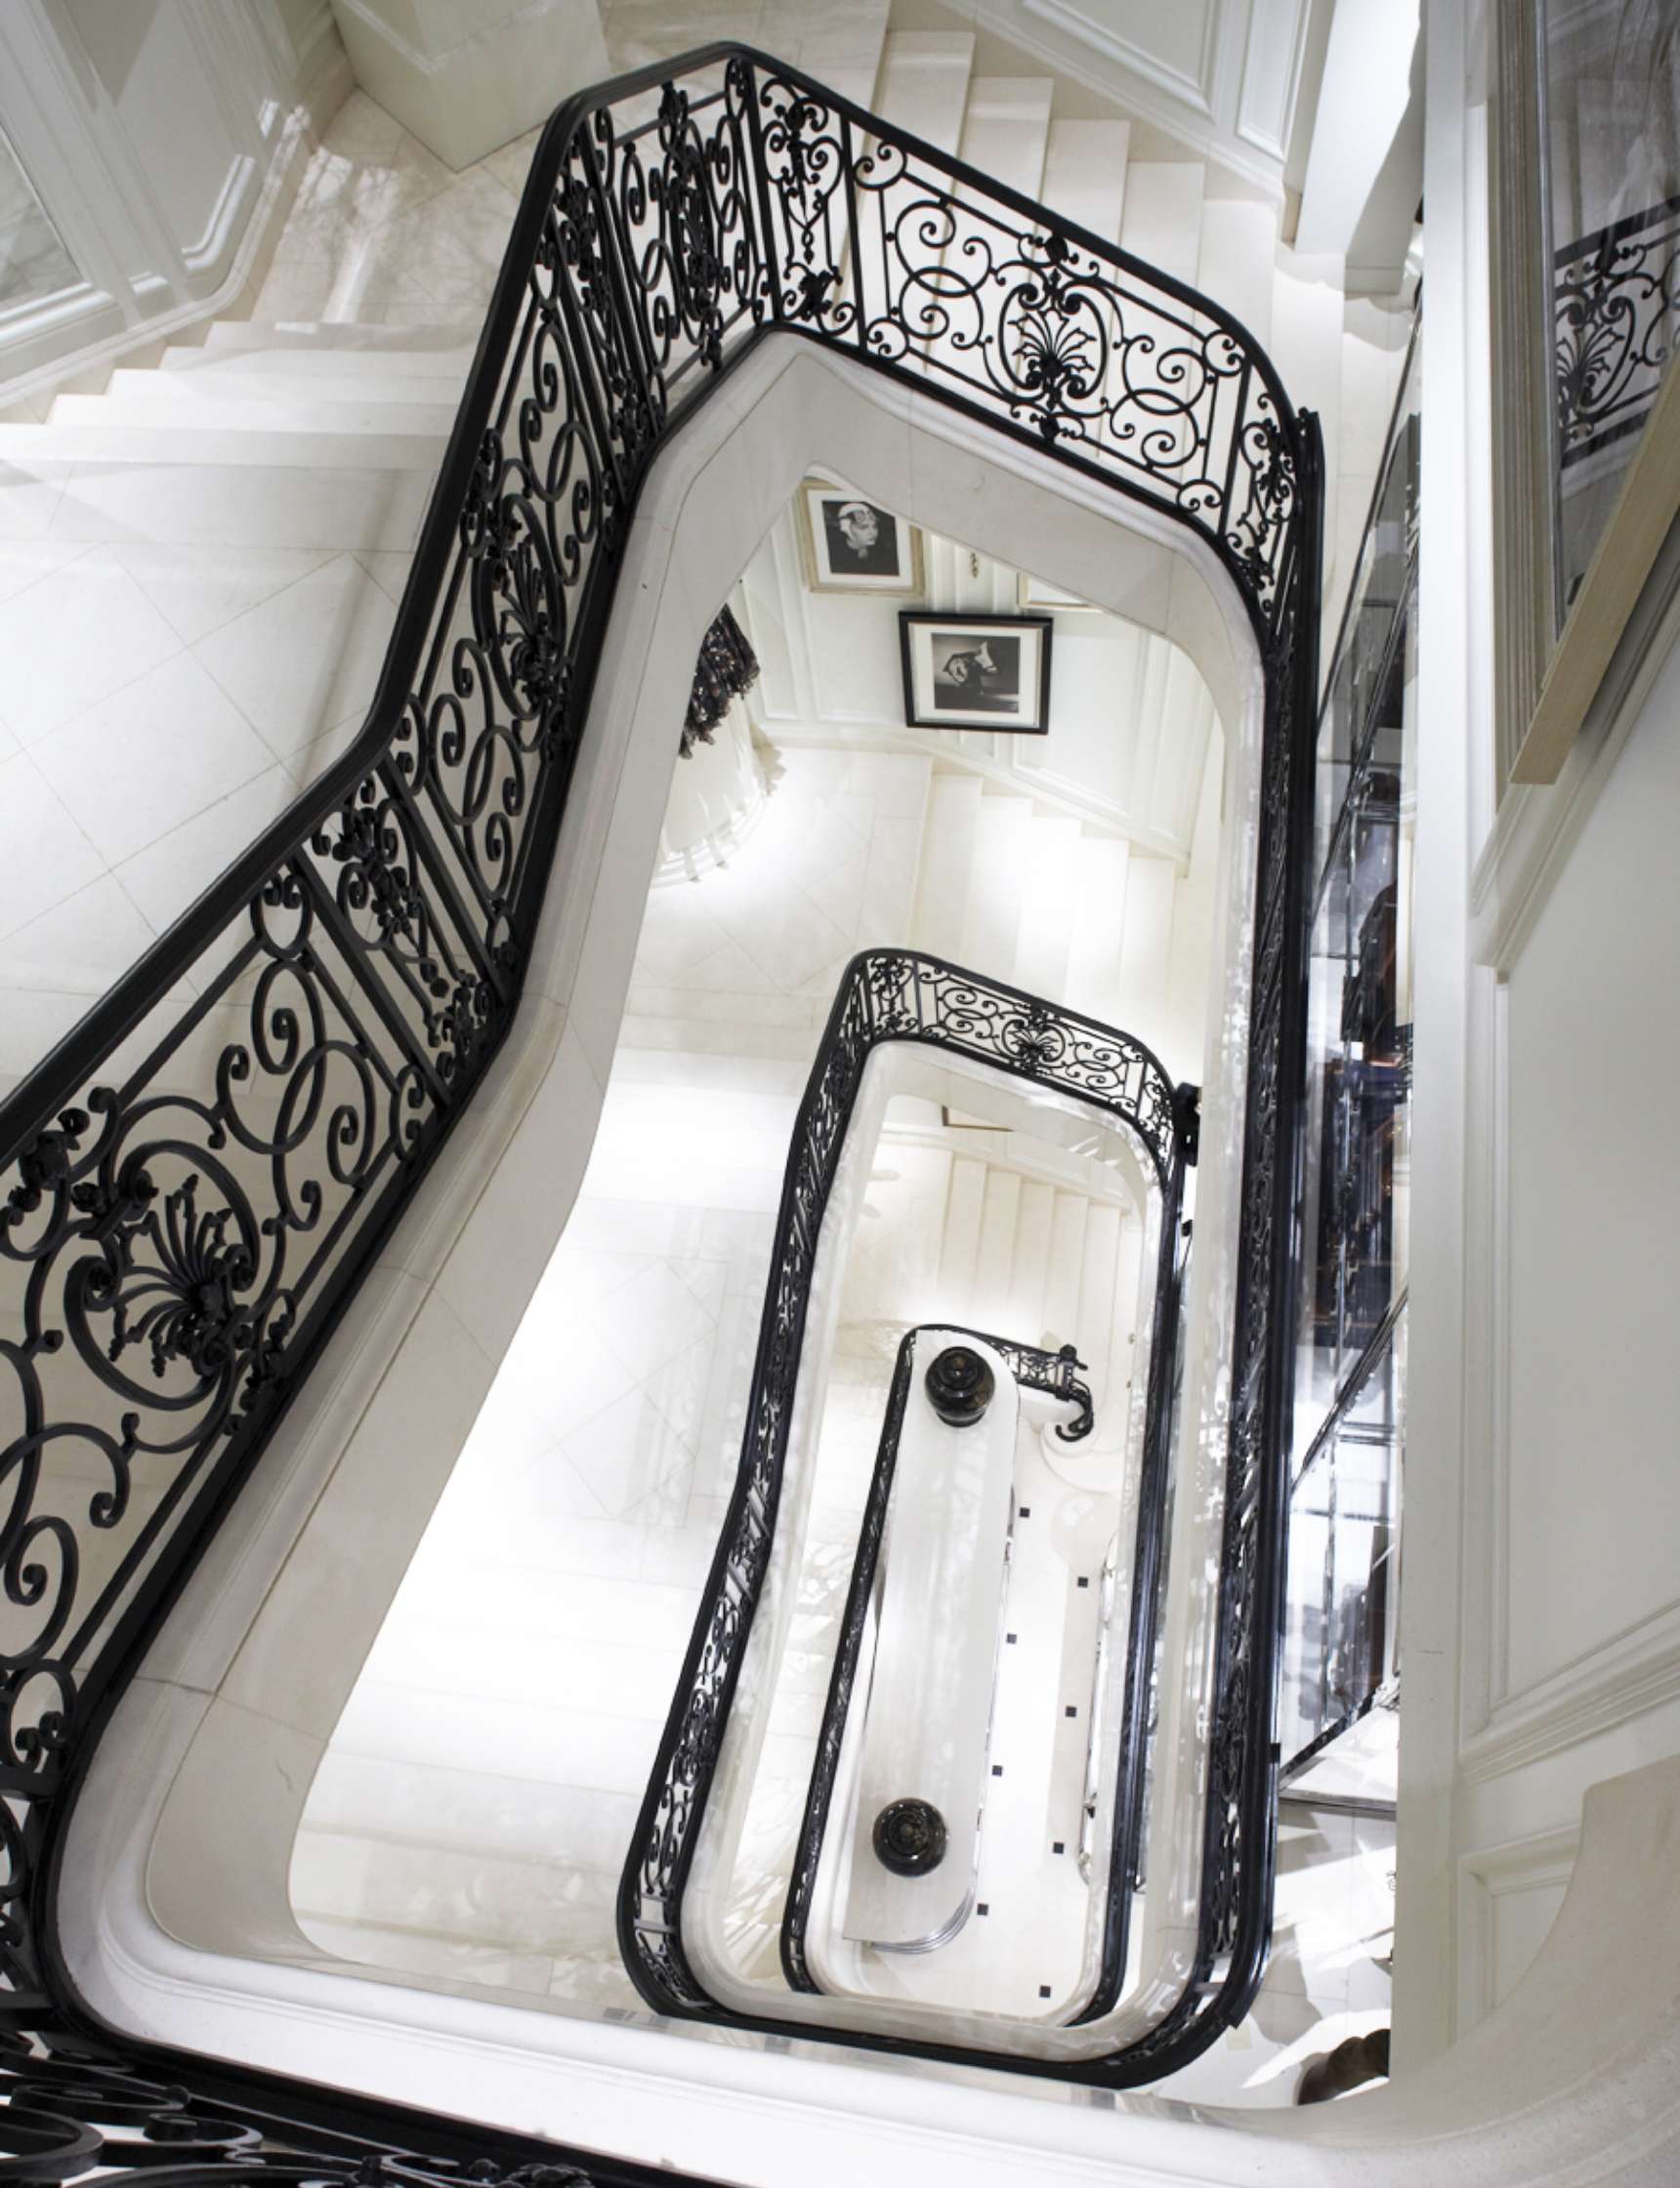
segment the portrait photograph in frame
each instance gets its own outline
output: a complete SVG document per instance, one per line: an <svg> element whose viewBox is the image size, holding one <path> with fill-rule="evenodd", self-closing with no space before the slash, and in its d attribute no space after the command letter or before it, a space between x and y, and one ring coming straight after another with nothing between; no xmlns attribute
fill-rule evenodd
<svg viewBox="0 0 1680 2188"><path fill-rule="evenodd" d="M819 481L806 480L798 494L800 546L809 585L816 591L919 596L923 590L921 532L913 524L848 488Z"/></svg>
<svg viewBox="0 0 1680 2188"><path fill-rule="evenodd" d="M1053 622L1048 615L1016 615L904 610L900 613L905 725L914 728L948 729L979 728L1031 735L1048 734Z"/></svg>

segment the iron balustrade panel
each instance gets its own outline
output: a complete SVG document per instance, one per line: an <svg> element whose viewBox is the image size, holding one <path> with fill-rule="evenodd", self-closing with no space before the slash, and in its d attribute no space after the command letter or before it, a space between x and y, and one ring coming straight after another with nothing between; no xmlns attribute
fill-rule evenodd
<svg viewBox="0 0 1680 2188"><path fill-rule="evenodd" d="M1262 620L1278 608L1300 498L1297 422L1264 354L1237 319L1206 298L1001 185L777 64L766 64L757 82L754 111L766 187L767 257L778 321L835 344L1193 524L1215 547Z"/></svg>
<svg viewBox="0 0 1680 2188"><path fill-rule="evenodd" d="M733 611L726 606L708 628L700 648L691 694L679 740L680 756L690 758L696 743L710 743L732 701L751 689L759 679L760 666L754 652Z"/></svg>
<svg viewBox="0 0 1680 2188"><path fill-rule="evenodd" d="M721 44L574 97L539 141L366 724L341 759L272 824L0 1106L0 1448L11 1488L0 1522L5 1890L0 1961L18 2031L91 2027L58 1956L51 1902L63 1823L108 1712L507 1035L518 1002L638 495L664 442L771 330L837 349L1173 516L1220 555L1264 642L1270 807L1292 796L1293 694L1316 643L1319 492L1313 422L1293 414L1262 352L1219 307L749 49ZM1260 1422L1277 1409L1264 1290L1285 1259L1282 1225L1260 1212L1290 1155L1288 963L1256 966L1257 1056L1281 1058L1251 1084L1244 1195L1247 1431L1233 1443L1235 1479L1277 1461ZM1249 1724L1235 1774L1248 1842L1266 1830L1263 1713L1275 1668L1232 1600ZM760 1581L775 1487L762 1468L737 1528L714 1649L725 1651ZM913 976L834 1034L837 1076L820 1102L842 1100L847 1056L888 1010L923 1002ZM1012 1068L1037 1073L1045 1031L980 984L974 1006L1018 1043ZM1294 932L1267 833L1256 908L1263 959ZM202 2072L189 2055L127 2044L122 2066L183 2086ZM819 1106L803 1120L808 1206L834 1146Z"/></svg>
<svg viewBox="0 0 1680 2188"><path fill-rule="evenodd" d="M978 1062L1101 1110L1133 1132L1153 1167L1161 1196L1159 1255L1152 1316L1152 1368L1145 1424L1128 1688L1121 1738L1105 1944L1092 2018L1112 2006L1123 1974L1127 1899L1140 1823L1148 1697L1170 1421L1170 1366L1178 1316L1177 1254L1184 1173L1195 1141L1196 1089L1174 1086L1153 1054L1134 1037L963 968L913 951L861 952L843 976L792 1132L735 1490L621 1880L618 1909L619 1947L636 1987L659 2012L1118 2086L1131 2080L1135 2046L1082 2066L1028 2059L1012 2053L862 2035L724 2009L697 1977L681 1939L682 1905L776 1530L815 1266L829 1196L869 1056L881 1045L906 1041ZM825 1779L819 1753L783 1928L784 1962L796 1989L813 1989L802 1941L865 1596L859 1578L878 1550L893 1469L876 1465L823 1729L834 1736ZM1079 1402L1066 1359L1048 1355L1033 1368L1045 1387Z"/></svg>
<svg viewBox="0 0 1680 2188"><path fill-rule="evenodd" d="M876 1457L863 1509L779 1935L779 1959L791 1990L814 1995L821 1990L811 1971L805 1946L811 1906L827 1827L867 1617L885 1533L913 1370L916 1340L930 1325L907 1330L898 1348ZM945 1334L978 1339L1002 1357L1020 1386L1075 1406L1074 1422L1057 1429L1068 1442L1082 1439L1094 1426L1092 1394L1074 1373L1080 1365L1071 1346L1055 1353L951 1324L934 1325Z"/></svg>

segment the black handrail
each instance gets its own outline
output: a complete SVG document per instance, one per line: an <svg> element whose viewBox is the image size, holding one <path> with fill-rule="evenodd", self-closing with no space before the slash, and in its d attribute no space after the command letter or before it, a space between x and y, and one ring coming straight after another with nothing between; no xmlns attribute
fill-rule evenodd
<svg viewBox="0 0 1680 2188"><path fill-rule="evenodd" d="M806 1941L817 1873L827 1830L866 1621L885 1534L918 1339L932 1325L942 1333L980 1340L1001 1356L1021 1386L1078 1406L1072 1430L1059 1427L1058 1434L1070 1441L1082 1439L1095 1426L1092 1394L1072 1373L1080 1364L1071 1345L1056 1354L1013 1340L943 1323L907 1329L899 1345L885 1408L883 1426L860 1527L779 1933L779 1955L784 1977L793 1991L816 1995L821 1988L810 1969Z"/></svg>
<svg viewBox="0 0 1680 2188"><path fill-rule="evenodd" d="M1197 1090L1173 1086L1159 1063L1136 1037L976 973L919 953L885 949L857 956L842 979L794 1125L783 1182L736 1480L621 1879L618 1903L619 1951L640 1993L664 2014L1117 2087L1189 2062L1215 2034L1221 1986L1206 1986L1194 2026L1163 2067L1156 2035L1083 2062L874 2034L726 2008L699 1979L682 1938L682 1905L777 1528L782 1476L799 1382L812 1278L829 1196L869 1055L886 1043L924 1045L971 1060L1101 1110L1133 1133L1153 1168L1160 1201L1129 1638L1128 1679L1118 1755L1112 1851L1097 1985L1082 2021L1112 2010L1123 1976L1147 1767L1148 1703L1170 1453L1172 1354L1179 1316L1178 1256L1184 1178L1197 1142ZM865 1598L862 1576L879 1547L893 1469L878 1464L866 1509L782 1931L783 1960L792 1989L812 1992L802 1945ZM1215 1692L1211 1738L1241 1746L1244 1782L1270 1765L1248 1746L1248 1726L1232 1722L1255 1677L1269 1687L1272 1672L1250 1641L1239 1675ZM1227 1903L1246 1900L1246 1841L1224 1832L1200 1912L1204 1943L1211 1952ZM1221 1819L1210 1799L1209 1833Z"/></svg>
<svg viewBox="0 0 1680 2188"><path fill-rule="evenodd" d="M1262 644L1268 696L1241 1299L1231 1505L1243 1558L1253 1530L1262 1578L1225 1604L1220 1676L1240 1683L1262 1747L1270 1690L1246 1653L1252 1616L1269 1617L1281 1529L1266 1477L1288 1375L1283 1294L1300 1030L1290 851L1311 787L1302 750L1316 639L1319 497L1316 427L1292 412L1264 355L1221 308L751 49L721 44L571 98L539 140L366 723L347 752L235 861L0 1107L0 1265L15 1285L0 1347L21 1426L0 1453L13 1491L0 1526L0 1578L14 1629L1 1662L9 1878L0 1958L17 2031L55 2029L169 2086L209 2086L189 2054L98 2037L59 1955L52 1904L65 1820L112 1706L504 1040L514 1018L637 499L665 441L770 332L788 332L847 355L1182 521L1225 565ZM1236 1829L1262 1846L1270 1795L1244 1778ZM272 2114L276 2081L248 2080ZM656 93L654 118L619 120ZM136 1472L158 1500L142 1516Z"/></svg>

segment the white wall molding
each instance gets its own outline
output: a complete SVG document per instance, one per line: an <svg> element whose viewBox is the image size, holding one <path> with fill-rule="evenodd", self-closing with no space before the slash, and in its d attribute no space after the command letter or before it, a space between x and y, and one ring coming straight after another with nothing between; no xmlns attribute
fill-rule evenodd
<svg viewBox="0 0 1680 2188"><path fill-rule="evenodd" d="M959 21L1007 43L1017 54L1112 102L1114 110L1143 123L1280 205L1283 200L1285 163L1305 100L1310 105L1313 91L1310 58L1329 11L1323 0L1209 0L1196 58L1189 66L1157 53L1138 27L1123 28L1079 0L925 0L914 16L919 28ZM1281 39L1284 63L1280 69L1272 40ZM1155 11L1154 21L1166 22L1167 12Z"/></svg>
<svg viewBox="0 0 1680 2188"><path fill-rule="evenodd" d="M611 73L595 0L499 0L493 8L483 0L472 10L422 10L391 0L332 0L338 22L357 81L434 153L458 172L542 122L571 93L604 80Z"/></svg>
<svg viewBox="0 0 1680 2188"><path fill-rule="evenodd" d="M1215 117L1214 95L1218 49L1223 20L1237 11L1220 0L1204 0L1205 12L1197 58L1190 70L1173 66L1147 46L1074 0L1021 0L1028 12L1057 25L1074 38L1117 62L1132 72L1211 122Z"/></svg>
<svg viewBox="0 0 1680 2188"><path fill-rule="evenodd" d="M1526 1690L1498 1699L1484 1726L1465 1741L1460 1751L1460 1772L1470 1782L1487 1782L1572 1747L1680 1699L1680 1605L1678 1601L1597 1646Z"/></svg>
<svg viewBox="0 0 1680 2188"><path fill-rule="evenodd" d="M1465 1944L1460 1963L1459 2024L1467 2029L1486 2018L1512 1986L1513 1973L1503 1961L1500 1918L1504 1903L1538 1894L1548 1902L1561 1898L1573 1872L1581 1841L1578 1827L1537 1833L1462 1854L1458 1864L1459 1933Z"/></svg>
<svg viewBox="0 0 1680 2188"><path fill-rule="evenodd" d="M1508 784L1471 878L1473 934L1476 960L1507 975L1517 964L1538 917L1611 775L1657 678L1680 640L1680 530L1678 526L1663 548L1594 701L1553 784Z"/></svg>

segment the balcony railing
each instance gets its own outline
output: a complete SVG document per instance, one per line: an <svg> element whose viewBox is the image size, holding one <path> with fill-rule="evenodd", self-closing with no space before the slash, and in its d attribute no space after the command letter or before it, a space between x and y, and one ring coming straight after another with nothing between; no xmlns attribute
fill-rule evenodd
<svg viewBox="0 0 1680 2188"><path fill-rule="evenodd" d="M0 1947L18 2059L56 2047L54 2127L26 2126L33 2083L11 2083L14 2128L30 2151L85 2150L111 2075L176 2092L138 2136L189 2145L186 2123L262 2114L264 2134L311 2153L342 2151L295 2089L93 2030L54 1954L55 1851L103 1725L280 1418L480 1084L514 1020L638 496L669 437L767 335L797 334L916 389L1184 524L1227 568L1261 642L1267 693L1225 1565L1215 1681L1223 1729L1208 1841L1218 1913L1173 2031L1204 2029L1218 1963L1227 2018L1257 1982L1269 1930L1272 1688L1282 1518L1279 1494L1300 1080L1303 911L1321 514L1317 428L1292 411L1264 354L1220 307L761 55L719 45L568 100L539 141L366 724L341 759L263 834L0 1107L0 1349L5 1386L4 1626L6 1913ZM364 2107L364 2143L495 2160L506 2139ZM63 2063L91 2046L99 2073Z"/></svg>

